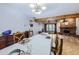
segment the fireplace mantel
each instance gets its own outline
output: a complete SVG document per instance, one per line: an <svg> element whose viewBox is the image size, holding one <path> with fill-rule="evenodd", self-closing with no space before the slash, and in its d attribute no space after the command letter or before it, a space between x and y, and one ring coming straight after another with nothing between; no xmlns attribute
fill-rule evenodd
<svg viewBox="0 0 79 59"><path fill-rule="evenodd" d="M60 29L68 28L71 29L76 29L76 26L72 27L64 26L66 27L60 27Z"/></svg>

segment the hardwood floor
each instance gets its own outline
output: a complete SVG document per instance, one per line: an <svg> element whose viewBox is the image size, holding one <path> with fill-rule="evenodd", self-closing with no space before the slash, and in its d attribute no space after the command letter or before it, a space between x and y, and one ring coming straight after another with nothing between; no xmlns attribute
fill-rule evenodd
<svg viewBox="0 0 79 59"><path fill-rule="evenodd" d="M63 38L63 53L61 54L66 55L79 55L79 38L71 36L59 35L59 39Z"/></svg>

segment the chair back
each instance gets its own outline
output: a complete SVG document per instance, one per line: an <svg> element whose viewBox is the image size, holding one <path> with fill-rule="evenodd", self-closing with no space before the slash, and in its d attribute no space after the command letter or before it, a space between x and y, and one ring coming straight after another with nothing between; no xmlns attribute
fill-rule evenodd
<svg viewBox="0 0 79 59"><path fill-rule="evenodd" d="M14 33L13 36L14 43L18 42L23 39L25 35L23 34L25 33L18 32L16 33Z"/></svg>
<svg viewBox="0 0 79 59"><path fill-rule="evenodd" d="M63 39L58 39L58 43L57 50L56 54L58 55L62 55L63 45Z"/></svg>
<svg viewBox="0 0 79 59"><path fill-rule="evenodd" d="M54 42L52 42L56 44L55 45L51 47L51 50L54 54L55 56L58 50L58 34L56 34L56 37Z"/></svg>
<svg viewBox="0 0 79 59"><path fill-rule="evenodd" d="M56 35L55 44L55 48L57 51L58 45L58 34Z"/></svg>

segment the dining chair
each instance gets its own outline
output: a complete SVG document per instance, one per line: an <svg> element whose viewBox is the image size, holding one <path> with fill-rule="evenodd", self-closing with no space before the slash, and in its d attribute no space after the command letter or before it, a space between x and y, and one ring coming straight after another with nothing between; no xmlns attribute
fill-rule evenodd
<svg viewBox="0 0 79 59"><path fill-rule="evenodd" d="M63 42L63 39L58 39L58 35L57 34L55 41L55 47L51 47L51 51L55 54L53 55L62 55Z"/></svg>
<svg viewBox="0 0 79 59"><path fill-rule="evenodd" d="M18 32L16 33L14 33L13 36L14 43L21 41L25 36L24 33Z"/></svg>
<svg viewBox="0 0 79 59"><path fill-rule="evenodd" d="M51 50L54 54L55 56L56 54L56 53L58 45L58 35L56 35L55 42L52 43L56 43L55 44L54 48L52 45Z"/></svg>
<svg viewBox="0 0 79 59"><path fill-rule="evenodd" d="M59 39L58 42L59 40L58 44L59 42L57 49L57 53L55 54L60 55L62 55L63 47L63 39Z"/></svg>

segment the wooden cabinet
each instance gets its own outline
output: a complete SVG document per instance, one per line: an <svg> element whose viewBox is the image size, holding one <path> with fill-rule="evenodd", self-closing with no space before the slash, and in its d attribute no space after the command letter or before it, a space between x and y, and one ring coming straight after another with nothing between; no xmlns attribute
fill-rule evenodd
<svg viewBox="0 0 79 59"><path fill-rule="evenodd" d="M4 48L12 44L13 44L13 36L11 35L9 36L1 36L0 39L0 49Z"/></svg>
<svg viewBox="0 0 79 59"><path fill-rule="evenodd" d="M9 35L11 36L8 36L4 39L6 39L6 46L12 45L14 43L13 39L13 35Z"/></svg>
<svg viewBox="0 0 79 59"><path fill-rule="evenodd" d="M0 49L4 48L13 44L14 44L14 42L13 35L8 35L10 36L0 36ZM24 37L21 39L25 38L29 38L30 32L29 31L25 31L24 33ZM20 36L19 34L18 37Z"/></svg>
<svg viewBox="0 0 79 59"><path fill-rule="evenodd" d="M29 31L25 31L24 35L25 33L25 38L29 38L30 32Z"/></svg>
<svg viewBox="0 0 79 59"><path fill-rule="evenodd" d="M6 46L6 39L4 37L0 37L0 49L7 47Z"/></svg>

